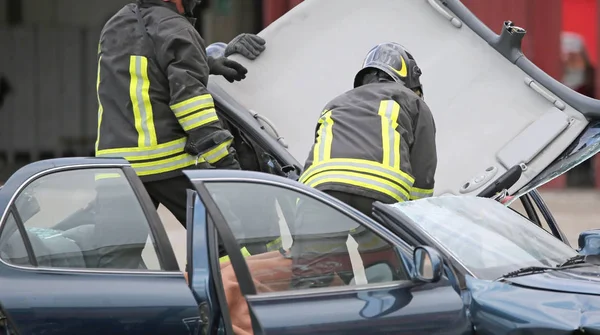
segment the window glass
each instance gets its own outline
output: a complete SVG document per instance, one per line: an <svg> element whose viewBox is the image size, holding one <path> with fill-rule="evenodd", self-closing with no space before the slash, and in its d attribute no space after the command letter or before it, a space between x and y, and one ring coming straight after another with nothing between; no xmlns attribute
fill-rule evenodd
<svg viewBox="0 0 600 335"><path fill-rule="evenodd" d="M529 195L523 195L519 199L512 202L509 207L516 211L522 215L527 218L535 224L534 218L529 217L524 207L523 202L523 198ZM542 228L548 232L552 234L550 227L545 219L536 203L531 198L531 203L535 211L540 222Z"/></svg>
<svg viewBox="0 0 600 335"><path fill-rule="evenodd" d="M226 219L244 255L258 292L268 292L351 285L382 283L408 279L403 264L394 246L369 229L329 205L292 190L277 186L254 183L224 182L209 182L206 186ZM222 277L224 281L235 280L235 276L227 258L221 258Z"/></svg>
<svg viewBox="0 0 600 335"><path fill-rule="evenodd" d="M391 206L402 213L421 229L442 245L479 278L493 280L508 272L531 266L544 266L553 267L576 255L577 252L527 219L494 200L470 196L445 196L395 204Z"/></svg>
<svg viewBox="0 0 600 335"><path fill-rule="evenodd" d="M58 268L115 269L137 270L142 269L161 270L149 225L142 208L130 184L120 169L81 169L55 173L41 177L30 184L18 195L15 204L17 214L16 221L22 221L35 256L38 266ZM16 228L2 230L0 249L4 253L14 247L9 242L19 234ZM21 266L23 261L9 255L4 261Z"/></svg>
<svg viewBox="0 0 600 335"><path fill-rule="evenodd" d="M23 266L28 266L32 265L29 259L29 256L23 240L19 232L15 218L11 211L5 224L3 230L5 232L12 232L10 233L3 233L0 242L2 246L0 250L0 258L13 264Z"/></svg>

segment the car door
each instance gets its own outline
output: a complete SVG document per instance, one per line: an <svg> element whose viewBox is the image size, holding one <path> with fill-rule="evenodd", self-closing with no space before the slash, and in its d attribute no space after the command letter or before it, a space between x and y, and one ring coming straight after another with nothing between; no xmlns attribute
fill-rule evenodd
<svg viewBox="0 0 600 335"><path fill-rule="evenodd" d="M4 313L10 315L11 323L22 334L113 334L136 333L191 334L201 325L198 304L179 269L167 235L154 207L141 182L126 161L118 159L97 159L69 158L36 162L26 166L15 173L0 190L0 300Z"/></svg>
<svg viewBox="0 0 600 335"><path fill-rule="evenodd" d="M521 40L527 34L525 30L498 21L495 28L501 28L501 35L496 34L482 23L457 0L375 0L366 2L362 0L306 0L282 16L258 34L268 42L267 50L255 60L248 60L238 55L230 56L249 70L249 76L243 82L229 83L221 77L210 78L209 89L221 88L247 109L258 111L276 124L289 145L289 151L300 162L304 161L314 140L314 129L323 107L334 98L352 88L354 78L369 50L377 44L387 41L399 42L410 50L423 72L421 80L424 86L425 99L435 118L438 165L436 173L435 194L477 194L509 169L517 165L522 167L523 175L511 189L511 194L525 186L556 159L582 132L590 119L599 119L600 102L583 96L567 88L531 63L521 51Z"/></svg>
<svg viewBox="0 0 600 335"><path fill-rule="evenodd" d="M403 334L426 333L463 334L470 333L471 327L463 309L462 300L446 278L431 284L415 282L411 278L412 265L411 247L364 215L327 195L285 178L246 171L205 170L185 172L195 186L199 196L196 206L201 206L202 210L195 210L193 248L198 244L209 246L207 263L195 262L193 269L194 282L207 283L212 281L227 303L221 298L217 307L223 313L225 334L312 334L316 333L339 334ZM196 295L207 296L213 294L203 284L193 287ZM218 259L217 237L228 253L228 259ZM289 249L294 256L286 256Z"/></svg>

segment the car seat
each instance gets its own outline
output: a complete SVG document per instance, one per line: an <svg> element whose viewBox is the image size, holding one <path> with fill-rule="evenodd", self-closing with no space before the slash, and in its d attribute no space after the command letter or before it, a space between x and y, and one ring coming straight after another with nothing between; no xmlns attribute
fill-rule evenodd
<svg viewBox="0 0 600 335"><path fill-rule="evenodd" d="M44 267L71 268L85 268L86 264L81 250L75 242L66 237L62 236L60 232L51 229L37 228L28 228L27 234L37 261L39 266ZM19 230L12 234L0 251L4 259L15 265L30 266L28 254Z"/></svg>

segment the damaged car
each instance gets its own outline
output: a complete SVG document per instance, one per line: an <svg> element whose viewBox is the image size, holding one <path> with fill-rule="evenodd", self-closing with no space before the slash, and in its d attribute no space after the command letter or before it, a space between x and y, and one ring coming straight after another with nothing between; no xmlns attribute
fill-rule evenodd
<svg viewBox="0 0 600 335"><path fill-rule="evenodd" d="M268 49L255 61L237 58L250 72L243 82L232 84L213 76L208 84L221 119L231 132L243 171L207 170L185 172L195 188L188 193L187 248L188 277L181 272L166 230L139 178L127 162L119 159L73 158L40 161L19 169L0 190L0 316L11 320L11 328L21 334L105 334L110 333L209 334L408 334L423 333L446 334L563 334L599 332L599 231L583 232L577 250L570 245L536 188L600 152L600 103L570 90L536 67L521 52L520 43L527 31L506 21L499 36L486 27L457 0L327 0L306 0L259 33L268 41ZM421 62L427 101L437 122L438 163L435 196L403 204L373 206L376 221L331 197L296 182L312 141L320 110L329 99L349 89L366 51L385 40L404 44ZM307 202L323 221L302 223L298 218ZM524 208L520 214L497 201L509 195ZM220 259L219 240L227 252L229 260ZM287 252L302 245L300 253Z"/></svg>

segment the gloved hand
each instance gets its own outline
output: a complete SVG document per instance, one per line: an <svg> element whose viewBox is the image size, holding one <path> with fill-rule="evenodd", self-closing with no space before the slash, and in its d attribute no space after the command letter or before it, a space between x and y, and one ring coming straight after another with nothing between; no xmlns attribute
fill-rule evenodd
<svg viewBox="0 0 600 335"><path fill-rule="evenodd" d="M240 81L245 79L248 70L243 66L237 62L228 59L224 57L215 58L211 57L208 57L208 63L210 71L210 74L221 75L230 82L236 81Z"/></svg>
<svg viewBox="0 0 600 335"><path fill-rule="evenodd" d="M225 57L237 53L249 59L253 60L257 58L265 49L265 40L257 35L252 34L242 33L234 38L231 42L229 42L225 50Z"/></svg>

